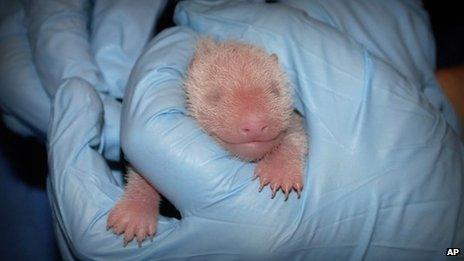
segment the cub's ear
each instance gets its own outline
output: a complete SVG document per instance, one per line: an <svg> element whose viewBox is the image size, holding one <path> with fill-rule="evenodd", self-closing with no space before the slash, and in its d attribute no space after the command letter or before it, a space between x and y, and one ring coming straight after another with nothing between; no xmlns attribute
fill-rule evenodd
<svg viewBox="0 0 464 261"><path fill-rule="evenodd" d="M218 45L218 43L214 40L213 39L208 37L203 37L205 38L200 38L197 43L196 50L197 53L207 54L216 49Z"/></svg>
<svg viewBox="0 0 464 261"><path fill-rule="evenodd" d="M216 41L211 38L207 37L203 37L198 40L196 46L195 52L191 60L190 61L189 66L190 70L195 64L195 62L198 58L208 54L212 52L217 46L218 45Z"/></svg>
<svg viewBox="0 0 464 261"><path fill-rule="evenodd" d="M278 58L277 54L274 53L270 55L270 57L273 61L277 63L278 62Z"/></svg>

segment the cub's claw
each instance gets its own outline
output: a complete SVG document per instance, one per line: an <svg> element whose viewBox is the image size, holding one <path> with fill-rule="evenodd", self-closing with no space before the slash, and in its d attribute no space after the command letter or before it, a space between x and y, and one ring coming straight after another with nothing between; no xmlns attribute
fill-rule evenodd
<svg viewBox="0 0 464 261"><path fill-rule="evenodd" d="M273 200L276 194L279 189L279 186L277 185L273 185L275 186L271 186L272 192L271 200L272 198Z"/></svg>
<svg viewBox="0 0 464 261"><path fill-rule="evenodd" d="M111 211L108 217L107 224L107 230L111 229L114 233L119 235L124 234L123 245L125 247L135 238L139 247L141 247L143 242L148 236L152 238L155 233L158 215L158 206L152 202L135 202L122 198Z"/></svg>
<svg viewBox="0 0 464 261"><path fill-rule="evenodd" d="M285 201L287 201L288 200L290 191L289 190L285 190L284 195L285 193Z"/></svg>
<svg viewBox="0 0 464 261"><path fill-rule="evenodd" d="M266 180L260 179L260 185L259 192L261 192L263 188L269 184L270 182Z"/></svg>
<svg viewBox="0 0 464 261"><path fill-rule="evenodd" d="M293 187L297 194L298 199L301 197L302 185L301 185L298 183L296 183Z"/></svg>
<svg viewBox="0 0 464 261"><path fill-rule="evenodd" d="M262 160L259 161L255 170L255 176L259 177L260 183L259 192L261 192L264 187L270 184L271 192L272 192L271 199L275 198L277 192L281 189L287 201L292 190L296 191L298 197L299 199L301 195L302 185L302 167L288 164L283 164L276 160Z"/></svg>

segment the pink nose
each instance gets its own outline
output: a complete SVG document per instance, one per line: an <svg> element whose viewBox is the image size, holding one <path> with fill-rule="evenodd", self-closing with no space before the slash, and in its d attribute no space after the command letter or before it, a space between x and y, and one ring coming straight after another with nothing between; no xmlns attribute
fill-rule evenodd
<svg viewBox="0 0 464 261"><path fill-rule="evenodd" d="M240 134L244 136L251 137L263 135L268 132L269 126L269 125L267 121L253 117L247 117L242 121L240 126L239 129Z"/></svg>

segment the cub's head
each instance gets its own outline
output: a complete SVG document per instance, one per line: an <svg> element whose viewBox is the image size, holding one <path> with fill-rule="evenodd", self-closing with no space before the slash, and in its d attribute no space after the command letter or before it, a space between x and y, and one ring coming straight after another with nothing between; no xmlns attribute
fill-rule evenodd
<svg viewBox="0 0 464 261"><path fill-rule="evenodd" d="M234 41L229 41L218 43L210 39L201 39L198 43L195 53L188 70L185 82L185 87L187 95L187 106L190 113L210 135L214 137L230 151L242 159L251 160L259 159L279 145L283 134L288 128L292 111L291 94L287 79L279 65L278 59L275 54L269 55L262 48Z"/></svg>

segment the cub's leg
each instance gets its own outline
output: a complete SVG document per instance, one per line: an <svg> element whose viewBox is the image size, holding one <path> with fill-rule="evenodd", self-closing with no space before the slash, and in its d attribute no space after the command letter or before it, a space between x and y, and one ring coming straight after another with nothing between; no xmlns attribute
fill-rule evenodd
<svg viewBox="0 0 464 261"><path fill-rule="evenodd" d="M159 205L160 197L158 193L141 175L129 168L127 183L123 197L119 200L108 216L107 224L107 228L112 230L115 234L124 234L124 247L135 237L140 247L144 239L148 236L152 236L156 233L156 228L159 212Z"/></svg>
<svg viewBox="0 0 464 261"><path fill-rule="evenodd" d="M280 145L275 150L268 154L258 162L255 171L255 177L259 177L261 185L260 190L265 186L269 184L272 190L272 197L274 197L277 191L281 188L287 199L290 192L294 189L299 197L303 186L303 175L306 156L308 152L308 140L302 122L302 118L298 114L294 113L292 117L292 122Z"/></svg>

